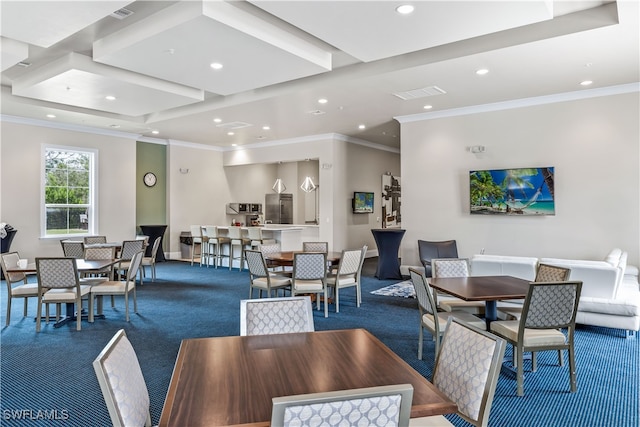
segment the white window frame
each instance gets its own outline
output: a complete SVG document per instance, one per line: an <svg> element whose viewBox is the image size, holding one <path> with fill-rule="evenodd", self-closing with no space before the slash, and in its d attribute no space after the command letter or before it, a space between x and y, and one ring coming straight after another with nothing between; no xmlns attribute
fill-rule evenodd
<svg viewBox="0 0 640 427"><path fill-rule="evenodd" d="M46 239L54 239L80 237L98 234L98 187L96 178L98 175L98 150L89 148L48 144L42 144L41 149L41 192L40 197L41 211L41 222L40 229L41 238ZM46 221L46 210L47 206L45 202L46 170L46 156L47 152L52 150L81 153L90 155L89 173L89 202L87 208L88 229L84 233L62 234L47 234Z"/></svg>

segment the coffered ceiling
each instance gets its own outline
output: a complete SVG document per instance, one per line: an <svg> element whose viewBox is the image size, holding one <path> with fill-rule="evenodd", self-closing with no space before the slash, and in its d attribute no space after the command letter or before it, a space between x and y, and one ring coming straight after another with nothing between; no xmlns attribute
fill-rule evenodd
<svg viewBox="0 0 640 427"><path fill-rule="evenodd" d="M5 120L47 121L58 126L90 127L102 132L125 132L146 138L169 139L226 148L335 132L397 149L400 145L398 115L429 114L527 98L636 86L640 78L638 2L633 0L613 2L603 1L266 1L11 1L1 0L2 115ZM401 15L395 8L407 4L414 6L413 14ZM475 72L482 67L489 71L482 76ZM593 81L589 87L579 85L586 80Z"/></svg>

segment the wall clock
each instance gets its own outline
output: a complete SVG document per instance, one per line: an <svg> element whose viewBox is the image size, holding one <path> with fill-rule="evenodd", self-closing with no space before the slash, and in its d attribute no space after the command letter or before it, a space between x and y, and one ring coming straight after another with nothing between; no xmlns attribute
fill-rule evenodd
<svg viewBox="0 0 640 427"><path fill-rule="evenodd" d="M155 174L151 172L147 172L144 176L143 180L145 185L148 187L153 187L157 182L157 178Z"/></svg>

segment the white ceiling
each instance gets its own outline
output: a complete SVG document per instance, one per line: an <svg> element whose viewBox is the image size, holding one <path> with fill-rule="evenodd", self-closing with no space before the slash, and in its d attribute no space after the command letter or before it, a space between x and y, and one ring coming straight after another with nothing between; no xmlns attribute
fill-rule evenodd
<svg viewBox="0 0 640 427"><path fill-rule="evenodd" d="M28 1L0 1L1 22L2 76L1 112L6 119L18 118L132 133L147 138L169 139L217 146L223 149L318 134L337 133L396 148L400 145L398 116L418 114L441 114L445 111L535 97L546 97L575 92L587 94L640 82L639 7L637 0L607 1L306 1ZM404 17L394 10L400 4L414 4L415 12ZM109 14L123 7L134 13L121 20ZM405 99L393 94L424 95L432 92L436 95ZM487 75L475 75L478 68L490 69ZM209 64L219 62L224 68L215 71ZM583 80L593 80L591 87L580 86Z"/></svg>

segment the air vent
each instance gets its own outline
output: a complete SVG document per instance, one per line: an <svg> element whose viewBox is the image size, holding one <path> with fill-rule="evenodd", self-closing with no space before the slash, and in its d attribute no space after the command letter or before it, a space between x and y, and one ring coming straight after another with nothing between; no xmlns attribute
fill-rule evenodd
<svg viewBox="0 0 640 427"><path fill-rule="evenodd" d="M309 111L308 113L314 115L321 115L325 114L325 111L319 110L311 110L313 111Z"/></svg>
<svg viewBox="0 0 640 427"><path fill-rule="evenodd" d="M128 17L134 13L134 12L130 10L125 8L120 8L122 9L117 10L110 14L110 16L121 20Z"/></svg>
<svg viewBox="0 0 640 427"><path fill-rule="evenodd" d="M231 122L218 124L215 126L218 127L231 130L232 129L239 129L249 127L254 125L245 122L237 121L233 121L235 122Z"/></svg>
<svg viewBox="0 0 640 427"><path fill-rule="evenodd" d="M394 93L393 95L401 99L406 100L416 99L426 97L444 94L447 92L436 86L429 86L429 87Z"/></svg>

